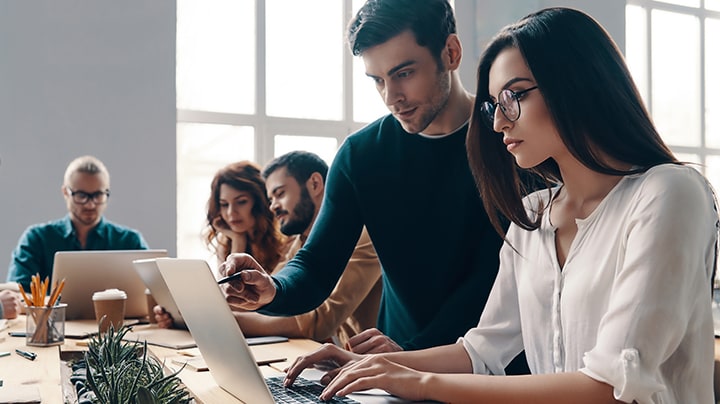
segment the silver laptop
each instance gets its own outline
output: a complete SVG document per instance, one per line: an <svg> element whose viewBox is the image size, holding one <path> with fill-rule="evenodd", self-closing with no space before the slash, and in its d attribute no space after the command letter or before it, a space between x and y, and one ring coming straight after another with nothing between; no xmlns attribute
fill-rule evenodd
<svg viewBox="0 0 720 404"><path fill-rule="evenodd" d="M53 269L53 280L67 279L60 298L63 303L67 303L66 316L67 320L95 319L92 295L95 291L100 291L110 288L116 288L125 291L127 295L126 310L126 318L138 318L145 317L148 313L145 292L145 284L134 268L133 261L139 259L166 257L168 252L162 248L153 250L104 250L60 251L55 254Z"/></svg>
<svg viewBox="0 0 720 404"><path fill-rule="evenodd" d="M155 259L142 259L133 261L134 267L136 271L146 286L150 291L154 299L158 305L162 306L172 319L174 328L187 328L183 318L157 266Z"/></svg>
<svg viewBox="0 0 720 404"><path fill-rule="evenodd" d="M221 388L245 403L262 404L288 403L280 398L286 391L271 392L249 348L245 338L232 313L207 263L202 260L167 258L156 259L157 265L205 361L213 378ZM341 403L390 403L405 402L389 396L360 398L357 394L353 394L352 399L336 397L330 402ZM317 389L323 389L317 383L307 387L315 390L314 394L315 401L304 401L322 403L317 398Z"/></svg>

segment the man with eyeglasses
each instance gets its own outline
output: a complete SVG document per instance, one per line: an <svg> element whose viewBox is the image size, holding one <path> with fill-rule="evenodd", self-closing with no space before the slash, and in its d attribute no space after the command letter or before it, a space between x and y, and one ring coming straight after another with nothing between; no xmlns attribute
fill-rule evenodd
<svg viewBox="0 0 720 404"><path fill-rule="evenodd" d="M75 159L69 164L65 172L63 185L61 189L69 212L64 218L46 223L32 225L25 230L12 254L7 280L11 282L16 282L29 291L31 276L38 273L43 280L46 276L51 278L55 252L60 251L148 249L147 245L141 234L137 231L108 221L103 216L110 193L110 176L104 164L98 159L92 156L83 156Z"/></svg>

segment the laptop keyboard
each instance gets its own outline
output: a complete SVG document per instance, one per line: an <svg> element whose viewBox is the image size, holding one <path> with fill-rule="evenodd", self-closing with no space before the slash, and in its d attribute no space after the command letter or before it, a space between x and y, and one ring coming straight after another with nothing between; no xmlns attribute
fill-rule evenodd
<svg viewBox="0 0 720 404"><path fill-rule="evenodd" d="M348 404L361 404L357 401L346 397L334 397L330 400L326 401L320 401L319 396L324 387L318 383L302 378L297 378L292 386L286 388L283 384L284 377L270 377L265 379L268 386L276 402L281 404L312 403L325 403Z"/></svg>

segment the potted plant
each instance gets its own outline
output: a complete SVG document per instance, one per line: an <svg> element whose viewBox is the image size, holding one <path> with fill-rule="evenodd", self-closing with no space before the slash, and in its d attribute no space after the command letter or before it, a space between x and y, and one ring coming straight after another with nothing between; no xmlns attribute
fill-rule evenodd
<svg viewBox="0 0 720 404"><path fill-rule="evenodd" d="M193 400L177 376L182 369L168 375L163 372L164 364L154 357L148 355L147 344L122 339L130 329L124 325L117 331L111 326L107 332L98 334L90 339L87 351L82 359L74 363L71 381L77 391L79 403L125 404L129 403L142 404L180 404L189 403Z"/></svg>

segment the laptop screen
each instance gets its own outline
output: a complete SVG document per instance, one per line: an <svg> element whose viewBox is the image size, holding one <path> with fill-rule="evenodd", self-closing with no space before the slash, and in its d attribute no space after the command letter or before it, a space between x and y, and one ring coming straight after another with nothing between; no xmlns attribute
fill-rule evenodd
<svg viewBox="0 0 720 404"><path fill-rule="evenodd" d="M145 292L145 284L134 269L133 260L146 258L167 257L167 251L163 249L154 250L108 250L60 251L55 254L53 270L53 280L67 279L60 300L67 304L66 315L66 320L91 319L95 318L92 296L94 292L112 288L116 288L125 291L127 295L126 308L126 318L144 318L148 313Z"/></svg>

